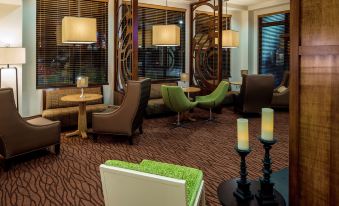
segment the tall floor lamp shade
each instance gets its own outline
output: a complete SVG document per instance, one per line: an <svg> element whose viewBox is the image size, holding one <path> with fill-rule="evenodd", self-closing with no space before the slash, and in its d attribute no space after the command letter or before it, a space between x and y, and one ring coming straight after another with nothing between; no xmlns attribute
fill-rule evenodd
<svg viewBox="0 0 339 206"><path fill-rule="evenodd" d="M7 65L7 67L4 67L0 68L0 88L1 86L1 76L2 70L9 69L14 69L16 74L16 92L17 108L19 108L18 89L18 72L16 67L10 67L10 65L17 65L24 64L26 63L26 59L25 48L18 48L6 47L2 47L4 48L0 48L0 65Z"/></svg>

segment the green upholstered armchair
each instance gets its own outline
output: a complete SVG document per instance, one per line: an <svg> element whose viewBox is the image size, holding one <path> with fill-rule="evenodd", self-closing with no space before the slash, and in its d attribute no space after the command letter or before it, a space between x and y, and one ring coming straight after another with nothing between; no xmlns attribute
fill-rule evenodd
<svg viewBox="0 0 339 206"><path fill-rule="evenodd" d="M176 125L181 127L180 117L180 113L191 110L192 109L197 106L197 102L191 102L186 96L183 91L181 87L175 86L170 86L162 85L161 90L164 102L168 108L169 108L173 111L178 113Z"/></svg>
<svg viewBox="0 0 339 206"><path fill-rule="evenodd" d="M197 103L198 101L198 106L202 108L209 109L210 113L210 116L208 120L211 121L213 120L212 113L212 109L219 106L224 100L227 94L228 89L229 87L229 83L225 81L221 81L218 86L211 94L204 96L197 96L196 99Z"/></svg>

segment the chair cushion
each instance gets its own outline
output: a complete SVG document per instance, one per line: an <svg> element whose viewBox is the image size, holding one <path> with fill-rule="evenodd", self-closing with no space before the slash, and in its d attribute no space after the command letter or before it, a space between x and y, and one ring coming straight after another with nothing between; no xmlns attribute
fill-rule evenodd
<svg viewBox="0 0 339 206"><path fill-rule="evenodd" d="M73 107L78 106L78 102L65 102L60 100L63 96L75 94L80 94L81 90L77 88L62 88L64 89L50 90L46 90L45 101L45 108L48 109L52 109L69 107ZM102 94L102 92L101 87L95 87L91 88L86 88L84 89L85 93L98 94ZM87 102L87 105L102 104L104 100L100 99L93 101Z"/></svg>
<svg viewBox="0 0 339 206"><path fill-rule="evenodd" d="M79 107L77 105L76 107L72 107L60 108L44 110L42 113L42 117L52 120L56 121L57 120L61 121L62 128L63 127L69 127L77 125ZM87 119L88 123L90 123L92 118L91 115L92 113L105 111L107 109L107 105L103 104L98 104L94 105L87 105L86 107L87 115Z"/></svg>
<svg viewBox="0 0 339 206"><path fill-rule="evenodd" d="M37 118L36 118L28 120L26 121L30 124L40 126L49 125L53 123L54 123L54 122L45 118L39 117Z"/></svg>
<svg viewBox="0 0 339 206"><path fill-rule="evenodd" d="M163 85L176 86L177 84L178 83L173 83L174 82L170 83L166 83L152 84L151 86L150 99L158 99L162 98L161 90L161 86Z"/></svg>
<svg viewBox="0 0 339 206"><path fill-rule="evenodd" d="M149 115L156 114L160 114L165 113L172 112L165 104L162 98L158 98L160 99L151 99L148 101L148 105L146 109L146 114Z"/></svg>
<svg viewBox="0 0 339 206"><path fill-rule="evenodd" d="M288 89L284 86L281 86L276 89L276 90L278 93L282 93Z"/></svg>
<svg viewBox="0 0 339 206"><path fill-rule="evenodd" d="M105 164L109 166L112 166L127 169L153 174L157 175L176 179L185 180L186 184L185 183L186 189L187 205L192 206L197 198L197 195L203 179L203 175L202 171L197 169L181 166L170 164L157 162L149 160L144 160L139 164L130 163L116 160L108 160Z"/></svg>

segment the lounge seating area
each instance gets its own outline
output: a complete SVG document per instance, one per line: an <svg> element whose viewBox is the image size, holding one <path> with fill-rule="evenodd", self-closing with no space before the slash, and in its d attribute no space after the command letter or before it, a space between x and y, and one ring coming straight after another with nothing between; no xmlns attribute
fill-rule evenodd
<svg viewBox="0 0 339 206"><path fill-rule="evenodd" d="M339 40L335 25L339 25L339 6L336 1L268 0L165 0L161 1L147 0L0 0L0 164L0 206L58 205L69 206L285 206L334 205L338 202L339 180L338 123L339 117L338 68Z"/></svg>

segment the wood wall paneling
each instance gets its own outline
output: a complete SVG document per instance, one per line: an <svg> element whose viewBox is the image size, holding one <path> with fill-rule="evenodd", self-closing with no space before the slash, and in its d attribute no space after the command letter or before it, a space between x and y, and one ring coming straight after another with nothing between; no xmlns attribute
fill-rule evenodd
<svg viewBox="0 0 339 206"><path fill-rule="evenodd" d="M290 143L290 205L335 205L339 200L339 117L339 24L339 1L331 0L327 1L315 0L292 0L291 5L291 25L292 29L291 44L292 51L291 62L291 112Z"/></svg>

